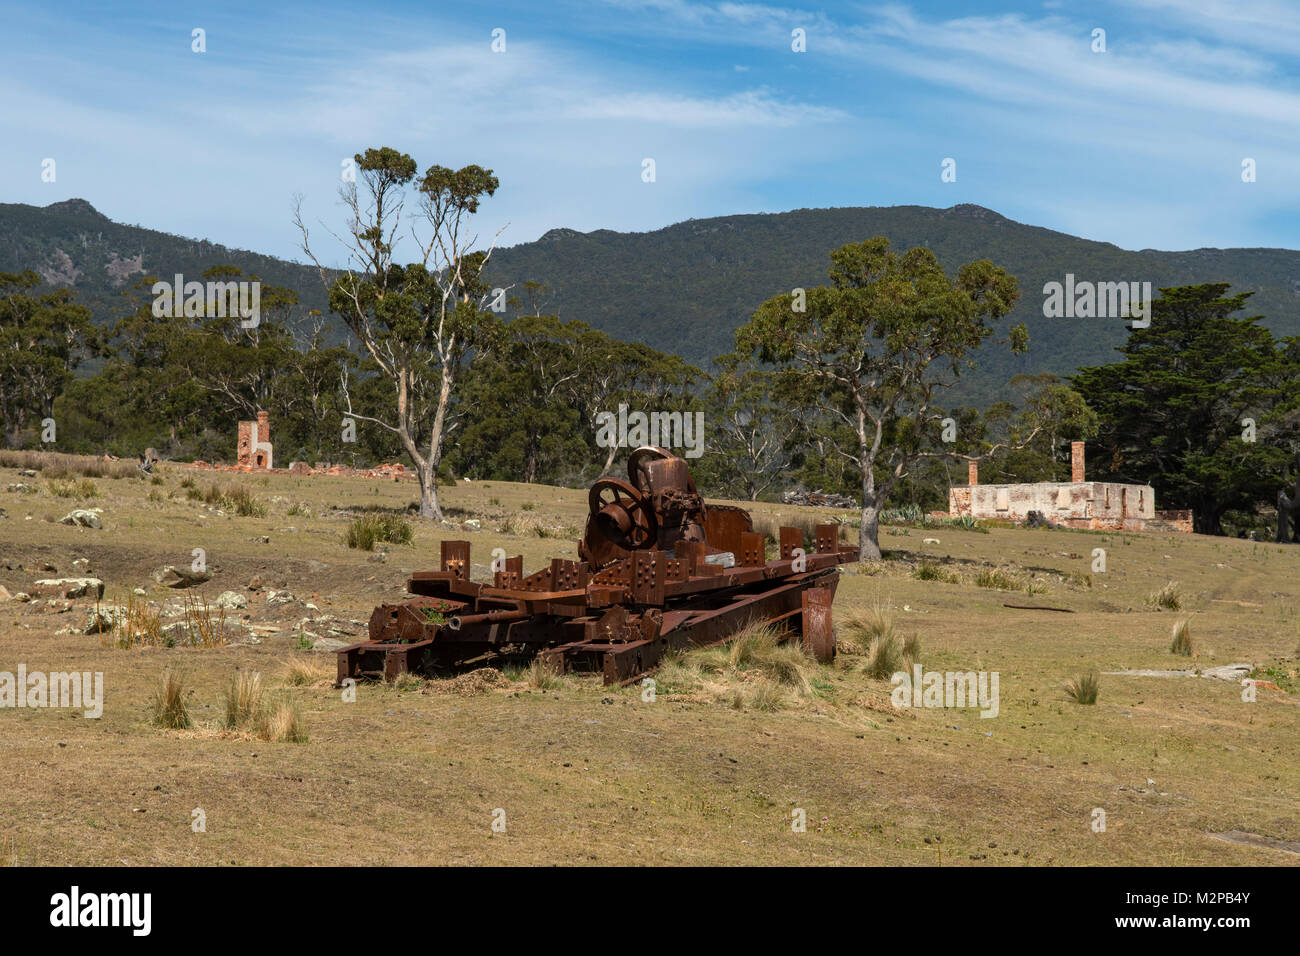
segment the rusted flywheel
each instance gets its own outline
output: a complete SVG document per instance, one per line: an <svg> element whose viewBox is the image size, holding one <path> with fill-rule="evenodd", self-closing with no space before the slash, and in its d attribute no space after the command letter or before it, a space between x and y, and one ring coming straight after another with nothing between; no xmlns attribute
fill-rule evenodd
<svg viewBox="0 0 1300 956"><path fill-rule="evenodd" d="M598 528L606 539L624 549L631 550L652 547L657 538L658 526L656 515L650 505L649 497L631 484L615 478L603 478L594 483L589 494L589 507Z"/></svg>

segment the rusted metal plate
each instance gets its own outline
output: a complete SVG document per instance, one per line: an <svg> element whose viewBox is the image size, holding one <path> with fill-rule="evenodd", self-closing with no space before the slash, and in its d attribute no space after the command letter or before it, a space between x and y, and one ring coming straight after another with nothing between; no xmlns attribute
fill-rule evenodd
<svg viewBox="0 0 1300 956"><path fill-rule="evenodd" d="M523 559L521 554L517 556L507 557L504 561L504 567L494 572L494 586L498 588L508 588L516 586L523 577Z"/></svg>
<svg viewBox="0 0 1300 956"><path fill-rule="evenodd" d="M836 652L831 611L834 590L824 587L806 588L802 593L802 638L805 649L820 662L827 663L833 661Z"/></svg>
<svg viewBox="0 0 1300 956"><path fill-rule="evenodd" d="M631 589L634 602L642 604L663 605L665 592L664 553L656 551L633 551L632 556L632 578Z"/></svg>
<svg viewBox="0 0 1300 956"><path fill-rule="evenodd" d="M440 547L441 569L445 572L450 572L463 579L468 579L470 571L470 545L468 541L453 540L441 541Z"/></svg>
<svg viewBox="0 0 1300 956"><path fill-rule="evenodd" d="M831 553L838 550L838 540L839 526L835 524L820 524L815 526L816 552L821 553Z"/></svg>
<svg viewBox="0 0 1300 956"><path fill-rule="evenodd" d="M746 567L760 566L766 564L766 538L762 533L744 532L740 536L740 549L737 556L739 565Z"/></svg>
<svg viewBox="0 0 1300 956"><path fill-rule="evenodd" d="M803 533L799 528L783 526L779 529L780 560L789 560L794 558L794 549L803 547Z"/></svg>

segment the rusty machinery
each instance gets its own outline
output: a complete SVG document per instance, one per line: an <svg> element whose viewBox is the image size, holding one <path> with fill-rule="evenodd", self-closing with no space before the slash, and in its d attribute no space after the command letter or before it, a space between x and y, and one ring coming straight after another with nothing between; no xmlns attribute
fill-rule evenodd
<svg viewBox="0 0 1300 956"><path fill-rule="evenodd" d="M836 524L816 525L812 551L805 553L802 530L782 526L777 559L767 560L765 535L753 532L750 513L737 507L704 504L684 460L663 449L649 446L636 449L628 459L628 479L602 478L589 489L590 510L577 561L553 558L549 565L525 577L521 556L506 558L490 584L470 581L470 544L465 541L442 541L440 570L415 572L406 586L412 599L375 608L369 623L369 640L338 650L338 679L393 678L405 671L428 671L479 662L541 658L561 670L600 670L607 684L626 684L653 669L669 648L720 644L751 622L780 623L823 662L835 655L830 611L841 563L856 560L856 548L839 545Z"/></svg>

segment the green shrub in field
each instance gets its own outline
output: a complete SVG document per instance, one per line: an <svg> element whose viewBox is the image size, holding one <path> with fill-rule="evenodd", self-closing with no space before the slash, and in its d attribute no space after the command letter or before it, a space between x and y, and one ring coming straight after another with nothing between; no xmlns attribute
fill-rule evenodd
<svg viewBox="0 0 1300 956"><path fill-rule="evenodd" d="M400 544L410 544L413 539L413 529L409 521L399 515L372 512L358 516L352 520L344 534L345 544L350 548L368 551L372 551L377 542L386 542Z"/></svg>

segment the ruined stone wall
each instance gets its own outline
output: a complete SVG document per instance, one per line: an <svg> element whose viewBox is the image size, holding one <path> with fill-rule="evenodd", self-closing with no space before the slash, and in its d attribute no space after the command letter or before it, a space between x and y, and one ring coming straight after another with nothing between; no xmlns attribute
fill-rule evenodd
<svg viewBox="0 0 1300 956"><path fill-rule="evenodd" d="M970 514L979 518L1024 521L1030 511L1039 511L1049 520L1074 526L1126 528L1154 518L1154 492L1149 486L1099 482L1040 483L954 486L949 491L950 515Z"/></svg>

